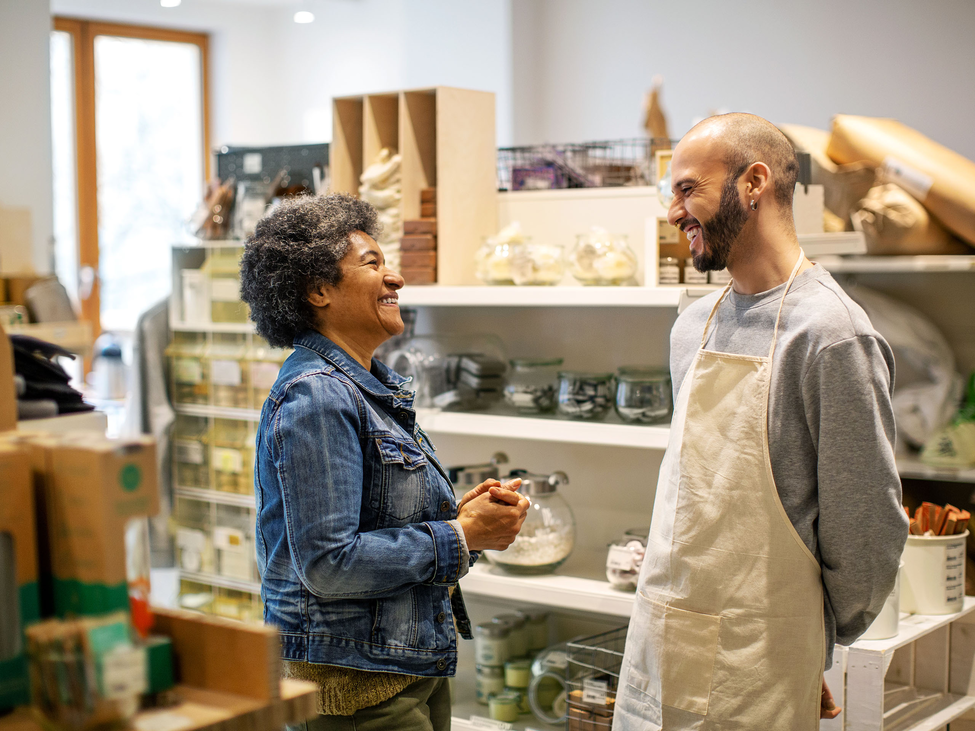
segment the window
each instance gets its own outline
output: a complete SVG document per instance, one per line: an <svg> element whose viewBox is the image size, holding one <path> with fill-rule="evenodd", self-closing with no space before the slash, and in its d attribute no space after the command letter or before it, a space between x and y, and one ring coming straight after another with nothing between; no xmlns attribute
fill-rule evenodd
<svg viewBox="0 0 975 731"><path fill-rule="evenodd" d="M57 18L51 40L56 271L94 328L124 332L133 330L139 314L168 294L171 288L170 246L189 237L188 220L201 199L208 172L207 101L207 36L200 34Z"/></svg>

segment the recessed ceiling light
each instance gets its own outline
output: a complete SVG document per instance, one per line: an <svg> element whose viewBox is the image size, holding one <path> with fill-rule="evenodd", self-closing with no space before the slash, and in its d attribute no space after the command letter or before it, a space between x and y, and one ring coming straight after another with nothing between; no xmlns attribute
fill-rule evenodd
<svg viewBox="0 0 975 731"><path fill-rule="evenodd" d="M162 7L169 8L177 7L181 4L181 0L160 0L160 4Z"/></svg>
<svg viewBox="0 0 975 731"><path fill-rule="evenodd" d="M314 22L314 14L309 11L299 11L294 14L294 23L305 24Z"/></svg>

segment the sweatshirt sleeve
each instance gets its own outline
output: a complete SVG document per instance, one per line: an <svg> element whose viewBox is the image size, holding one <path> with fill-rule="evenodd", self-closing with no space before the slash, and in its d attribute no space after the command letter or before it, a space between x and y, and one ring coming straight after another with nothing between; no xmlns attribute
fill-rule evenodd
<svg viewBox="0 0 975 731"><path fill-rule="evenodd" d="M826 599L835 614L837 642L850 645L867 629L892 591L908 531L908 521L902 506L901 485L894 458L895 424L891 401L894 368L892 350L878 335L857 335L832 344L817 355L803 379L802 390L809 430L817 449L819 505L818 538Z"/></svg>

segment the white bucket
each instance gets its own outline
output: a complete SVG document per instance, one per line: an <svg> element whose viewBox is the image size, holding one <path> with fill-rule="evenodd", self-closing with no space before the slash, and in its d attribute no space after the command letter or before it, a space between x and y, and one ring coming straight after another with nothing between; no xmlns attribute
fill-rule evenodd
<svg viewBox="0 0 975 731"><path fill-rule="evenodd" d="M948 536L908 536L903 556L904 566L900 600L902 612L938 615L955 613L963 608L965 585L966 542L969 534L967 530L963 534Z"/></svg>
<svg viewBox="0 0 975 731"><path fill-rule="evenodd" d="M890 639L898 634L899 622L901 587L902 583L901 578L904 568L904 564L902 560L895 580L895 584L882 609L873 622L859 639L870 640Z"/></svg>

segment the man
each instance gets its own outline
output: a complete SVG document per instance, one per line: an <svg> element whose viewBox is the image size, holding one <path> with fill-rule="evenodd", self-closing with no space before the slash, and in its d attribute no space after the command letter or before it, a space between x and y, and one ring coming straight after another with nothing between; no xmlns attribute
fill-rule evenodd
<svg viewBox="0 0 975 731"><path fill-rule="evenodd" d="M614 729L727 729L816 731L820 717L833 718L839 712L823 679L835 642L850 644L869 626L892 589L908 528L893 454L894 422L890 399L894 366L892 352L861 310L821 267L807 260L799 247L791 206L799 167L789 141L769 122L748 114L712 117L693 128L673 151L670 222L686 232L698 271L729 269L733 284L696 302L679 316L671 335L671 368L676 396L670 443L660 469L648 546L630 625L615 708Z"/></svg>

